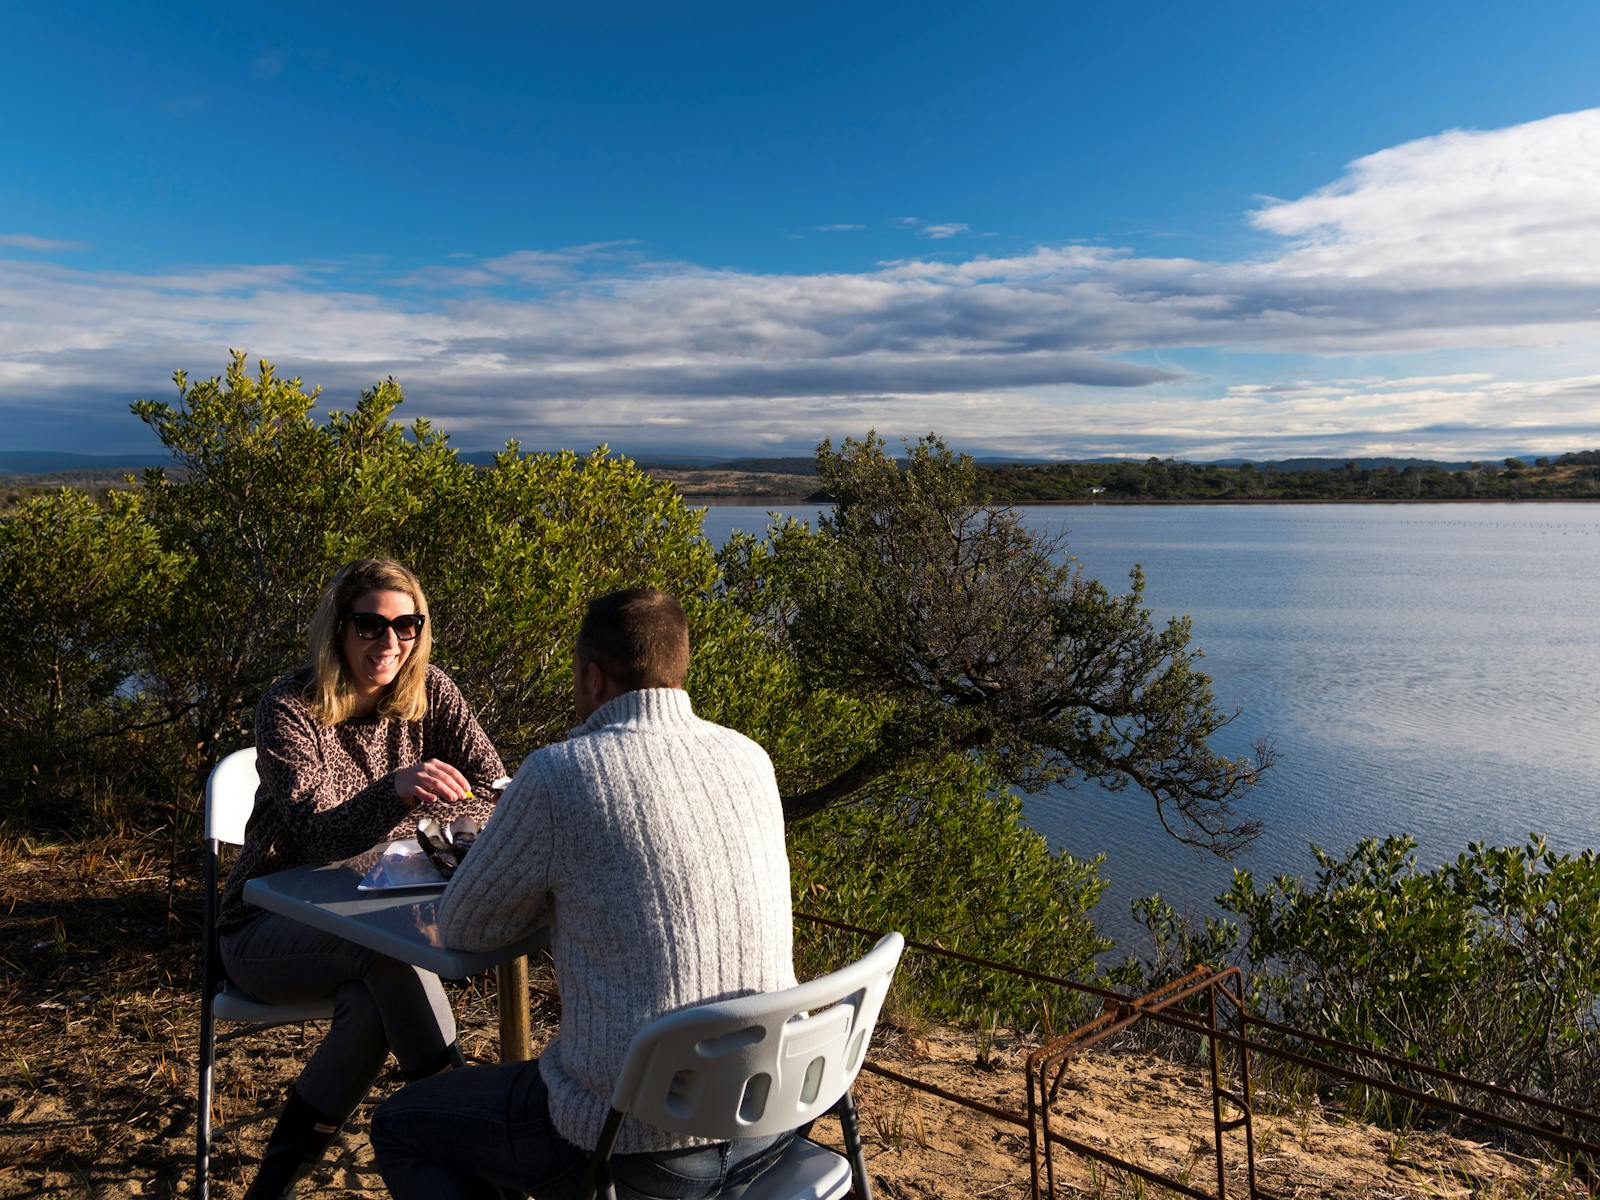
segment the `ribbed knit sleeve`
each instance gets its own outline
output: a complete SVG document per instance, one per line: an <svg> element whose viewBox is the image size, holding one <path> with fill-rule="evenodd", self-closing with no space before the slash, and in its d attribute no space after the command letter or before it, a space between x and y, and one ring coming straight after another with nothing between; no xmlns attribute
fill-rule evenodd
<svg viewBox="0 0 1600 1200"><path fill-rule="evenodd" d="M477 951L502 946L537 927L544 913L549 887L549 873L553 844L550 798L539 777L538 756L530 756L502 796L490 821L451 880L438 906L439 933L446 945Z"/></svg>

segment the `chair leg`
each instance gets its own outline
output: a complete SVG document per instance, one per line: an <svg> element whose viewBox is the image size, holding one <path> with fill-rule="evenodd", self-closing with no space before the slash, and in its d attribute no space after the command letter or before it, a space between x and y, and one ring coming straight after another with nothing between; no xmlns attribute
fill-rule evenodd
<svg viewBox="0 0 1600 1200"><path fill-rule="evenodd" d="M860 1133L858 1117L851 1093L846 1091L835 1107L841 1126L841 1132L852 1175L852 1191L857 1200L871 1200L872 1195Z"/></svg>
<svg viewBox="0 0 1600 1200"><path fill-rule="evenodd" d="M196 1200L207 1200L209 1176L209 1148L211 1134L213 1067L215 1052L214 1019L210 999L203 999L202 1005L199 1055L196 1166Z"/></svg>
<svg viewBox="0 0 1600 1200"><path fill-rule="evenodd" d="M218 864L219 840L208 836L203 842L204 908L200 956L201 996L196 1164L196 1200L208 1200L209 1166L213 1072L216 1045L214 1013L214 1000L218 987L219 957L215 919L218 890ZM210 800L208 784L207 808L208 824Z"/></svg>

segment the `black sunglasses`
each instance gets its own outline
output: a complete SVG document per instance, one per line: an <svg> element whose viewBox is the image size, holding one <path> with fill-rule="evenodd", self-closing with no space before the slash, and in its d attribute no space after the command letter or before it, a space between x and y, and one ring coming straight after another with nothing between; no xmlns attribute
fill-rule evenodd
<svg viewBox="0 0 1600 1200"><path fill-rule="evenodd" d="M392 628L400 641L415 640L420 634L427 618L421 614L406 614L390 619L377 613L365 612L348 612L344 621L352 626L358 638L365 640L376 640L382 637L387 629Z"/></svg>

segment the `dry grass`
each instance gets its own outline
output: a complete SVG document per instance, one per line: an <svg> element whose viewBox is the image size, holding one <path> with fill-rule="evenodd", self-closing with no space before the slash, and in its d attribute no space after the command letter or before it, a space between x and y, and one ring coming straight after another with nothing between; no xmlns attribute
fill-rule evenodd
<svg viewBox="0 0 1600 1200"><path fill-rule="evenodd" d="M192 884L179 891L169 924L163 851L138 841L42 844L0 836L0 1197L169 1197L192 1193L199 903ZM1584 1189L1545 1166L1469 1140L1433 1133L1398 1135L1351 1122L1311 1102L1257 1119L1263 1185L1283 1196L1484 1196L1502 1200L1585 1195ZM873 1185L882 1197L1026 1197L1029 1190L1027 1131L866 1073L857 1088ZM1076 1066L1056 1110L1057 1129L1205 1189L1214 1184L1207 1091L1198 1072L1143 1053L1093 1053ZM266 1030L219 1050L217 1134L213 1146L214 1195L241 1194L278 1103L319 1033L314 1027ZM1021 1064L1032 1044L1000 1029L983 1034L907 1025L882 1027L873 1057L907 1075L1020 1114L1025 1108ZM383 1080L302 1195L385 1194L365 1136L371 1107L398 1084ZM486 979L452 986L464 1049L473 1061L495 1061L495 997ZM1154 1196L1163 1190L1061 1153L1056 1157L1064 1194L1105 1197ZM535 1012L536 1039L542 1042L554 1014L547 1005ZM832 1122L822 1123L818 1139L837 1143ZM1230 1194L1242 1194L1241 1180L1230 1176Z"/></svg>

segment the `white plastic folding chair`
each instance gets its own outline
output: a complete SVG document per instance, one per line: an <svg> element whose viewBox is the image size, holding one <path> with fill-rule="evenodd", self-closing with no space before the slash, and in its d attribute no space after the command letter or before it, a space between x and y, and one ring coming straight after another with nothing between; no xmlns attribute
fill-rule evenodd
<svg viewBox="0 0 1600 1200"><path fill-rule="evenodd" d="M263 1004L230 986L223 977L218 956L216 927L220 845L242 845L259 782L256 767L256 750L251 746L225 756L212 771L207 783L204 816L204 911L202 941L202 985L196 1173L196 1197L207 1200L214 1058L217 1043L265 1028L333 1017L332 999L292 1005ZM215 1021L240 1023L245 1026L218 1039L215 1034Z"/></svg>
<svg viewBox="0 0 1600 1200"><path fill-rule="evenodd" d="M696 1006L659 1017L633 1038L611 1097L611 1109L586 1174L584 1198L615 1197L608 1161L624 1119L630 1116L663 1130L720 1141L769 1136L802 1129L777 1163L740 1193L744 1200L836 1200L850 1194L870 1200L870 1190L850 1088L863 1063L871 1034L904 946L903 936L890 932L860 961L792 989ZM848 1160L802 1136L816 1119L832 1109L840 1118Z"/></svg>

